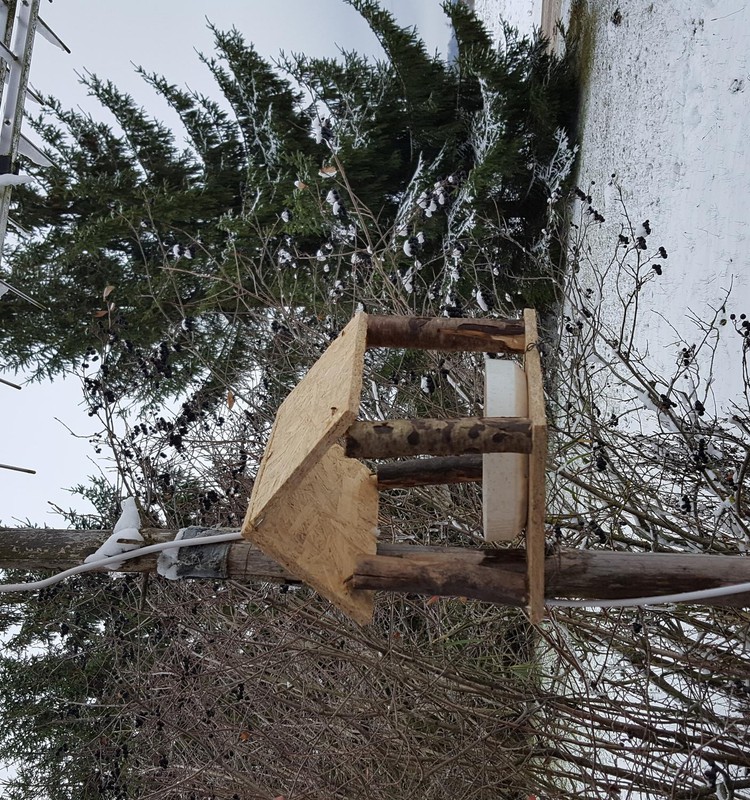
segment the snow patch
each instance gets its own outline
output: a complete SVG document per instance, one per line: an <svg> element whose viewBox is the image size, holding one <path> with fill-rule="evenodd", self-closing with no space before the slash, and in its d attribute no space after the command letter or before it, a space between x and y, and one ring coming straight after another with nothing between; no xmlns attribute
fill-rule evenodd
<svg viewBox="0 0 750 800"><path fill-rule="evenodd" d="M109 538L92 554L85 559L85 563L90 563L119 555L139 548L144 541L140 532L141 522L134 498L129 497L122 500L122 513ZM107 569L116 570L121 566L122 562L117 562L107 565Z"/></svg>

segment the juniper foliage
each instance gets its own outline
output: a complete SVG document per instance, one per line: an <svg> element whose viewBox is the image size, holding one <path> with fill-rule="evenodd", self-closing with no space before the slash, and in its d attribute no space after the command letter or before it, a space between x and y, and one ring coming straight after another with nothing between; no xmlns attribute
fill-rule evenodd
<svg viewBox="0 0 750 800"><path fill-rule="evenodd" d="M545 41L521 38L508 29L505 47L498 53L474 14L463 4L444 4L459 46L451 64L428 52L416 31L400 27L374 0L347 0L364 16L388 55L384 62L345 52L329 60L282 54L276 63L263 58L238 30L215 30L215 53L200 58L216 80L216 97L205 97L141 69L145 82L174 108L185 130L176 133L106 79L86 74L84 84L117 121L112 126L51 100L35 126L57 166L36 172L38 182L17 189L13 217L30 233L11 248L4 268L17 284L51 308L28 324L29 309L14 299L0 305L0 354L7 365L28 369L39 379L97 363L101 370L87 384L95 410L120 398L159 399L203 385L207 396L220 390L215 374L234 376L260 364L271 335L268 307L298 308L323 317L334 300L345 319L356 305L358 280L382 267L381 307L407 309L457 312L467 304L477 283L491 299L524 274L529 247L544 217L546 196L528 166L555 151L554 131L565 122L573 86L566 64L547 54ZM451 251L468 243L485 254L469 281L447 277ZM418 264L403 243L419 233Z"/></svg>

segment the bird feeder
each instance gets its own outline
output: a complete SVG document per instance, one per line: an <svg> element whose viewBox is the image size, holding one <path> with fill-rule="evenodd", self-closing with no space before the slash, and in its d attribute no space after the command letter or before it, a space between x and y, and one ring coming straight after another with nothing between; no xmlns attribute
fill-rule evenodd
<svg viewBox="0 0 750 800"><path fill-rule="evenodd" d="M375 554L379 491L376 477L359 459L401 459L419 456L420 473L429 475L418 483L453 483L461 470L459 456L483 454L485 531L490 540L514 538L523 528L526 547L526 578L507 589L515 604L526 605L532 623L541 621L544 605L544 555L545 465L547 448L545 408L535 312L527 309L520 320L505 320L356 315L280 406L256 479L242 531L244 536L302 581L310 585L358 623L367 624L372 618L375 591L358 587L363 570L381 574L380 588L397 588L388 577L404 560ZM522 356L523 368L515 361L488 358L486 409L492 416L474 418L358 420L365 350L377 347L486 352L498 356ZM443 558L415 568L429 570L462 595L460 567L447 552ZM399 485L415 485L407 479Z"/></svg>

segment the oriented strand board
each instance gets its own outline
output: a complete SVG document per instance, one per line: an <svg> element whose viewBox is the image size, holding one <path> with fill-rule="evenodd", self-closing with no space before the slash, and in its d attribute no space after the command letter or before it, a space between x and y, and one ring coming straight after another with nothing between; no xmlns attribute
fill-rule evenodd
<svg viewBox="0 0 750 800"><path fill-rule="evenodd" d="M341 436L356 419L360 402L367 323L366 314L357 314L280 406L256 479L246 519L259 516L267 504L288 487L293 489L316 460Z"/></svg>
<svg viewBox="0 0 750 800"><path fill-rule="evenodd" d="M533 309L524 309L526 343L525 366L528 390L528 414L532 424L532 452L529 458L528 515L527 523L526 540L528 587L528 612L532 624L538 624L544 616L545 589L544 585L545 533L544 526L546 505L545 480L547 453L547 430L545 401L540 356L538 348L538 337L536 313Z"/></svg>
<svg viewBox="0 0 750 800"><path fill-rule="evenodd" d="M353 572L355 558L375 554L378 496L376 480L362 463L345 458L342 448L334 443L356 419L360 401L367 323L365 314L358 314L346 327L281 405L255 482L242 532L264 552L331 601L358 622L365 624L372 617L373 593L351 590L344 582Z"/></svg>
<svg viewBox="0 0 750 800"><path fill-rule="evenodd" d="M375 555L378 506L377 480L362 463L345 457L342 447L334 443L293 487L288 485L267 504L259 516L246 518L242 533L297 577L312 587L360 624L368 624L372 619L374 591L352 590L345 582L354 572L358 557Z"/></svg>

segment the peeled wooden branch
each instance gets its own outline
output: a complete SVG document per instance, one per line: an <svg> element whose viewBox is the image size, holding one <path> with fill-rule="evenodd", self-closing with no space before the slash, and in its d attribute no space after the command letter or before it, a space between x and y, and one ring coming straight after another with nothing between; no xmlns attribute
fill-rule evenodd
<svg viewBox="0 0 750 800"><path fill-rule="evenodd" d="M413 459L378 465L377 471L378 486L380 490L440 484L449 484L481 482L483 465L481 455L441 457Z"/></svg>
<svg viewBox="0 0 750 800"><path fill-rule="evenodd" d="M474 351L504 353L524 353L524 320L508 320L398 316L368 316L367 327L367 347L429 349L447 351Z"/></svg>
<svg viewBox="0 0 750 800"><path fill-rule="evenodd" d="M448 554L440 558L431 557L399 558L384 556L364 557L358 561L355 574L350 580L351 587L357 589L365 588L433 595L462 596L490 602L519 607L526 604L526 580L524 574L504 570L495 566L490 567L468 563Z"/></svg>
<svg viewBox="0 0 750 800"><path fill-rule="evenodd" d="M512 417L486 417L488 418L431 419L418 418L403 420L369 421L357 421L348 430L346 436L346 455L353 458L384 459L422 455L433 455L440 456L497 452L529 453L531 449L531 424L528 419Z"/></svg>

